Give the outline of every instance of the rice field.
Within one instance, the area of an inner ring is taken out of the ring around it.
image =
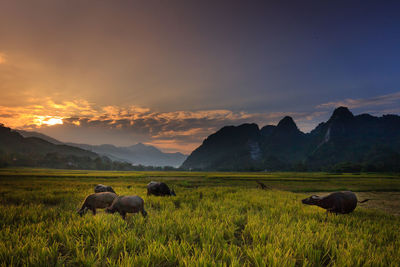
[[[395,215],[400,209],[397,198],[390,203],[392,209],[384,211],[387,204],[378,199],[400,191],[400,178],[398,174],[337,174],[315,173],[216,173],[164,172],[109,172],[29,169],[0,169],[0,266],[7,266],[324,266],[400,266],[400,217]],[[148,216],[144,218],[138,214],[129,214],[125,222],[118,214],[107,214],[101,209],[94,217],[90,212],[81,218],[77,213],[85,197],[93,192],[94,185],[99,183],[111,185],[119,195],[140,195],[144,200]],[[358,206],[353,213],[346,215],[327,215],[321,208],[302,205],[300,200],[314,192],[327,192],[336,190],[352,190],[363,197],[374,194],[374,200]],[[164,181],[175,189],[176,197],[146,196],[146,185],[150,180]],[[256,180],[262,181],[273,190],[257,189]]]

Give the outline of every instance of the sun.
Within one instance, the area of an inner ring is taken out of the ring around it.
[[[44,124],[51,125],[63,124],[63,120],[59,118],[51,118],[45,121],[43,121]]]
[[[41,117],[36,119],[36,123],[35,124],[39,126],[44,125],[52,126],[55,125],[63,124],[63,119],[59,117],[55,117],[45,116],[47,117],[42,116]]]

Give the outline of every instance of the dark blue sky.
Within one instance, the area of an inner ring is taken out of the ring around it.
[[[181,149],[190,143],[192,148],[209,134],[223,125],[254,121],[260,124],[275,123],[285,115],[292,115],[304,131],[310,130],[319,122],[328,118],[333,109],[339,105],[347,105],[356,113],[369,112],[377,115],[400,112],[400,2],[391,1],[146,1],[2,1],[0,23],[0,120],[13,127],[38,130],[67,141],[124,144],[140,141],[151,143],[167,149]],[[63,125],[50,126],[42,122],[52,118],[63,120]]]
[[[199,32],[198,42],[218,59],[223,60],[222,54],[230,63],[236,77],[230,77],[237,84],[230,84],[226,90],[239,97],[244,97],[248,99],[236,104],[230,108],[261,110],[277,110],[298,109],[303,109],[310,105],[346,98],[363,98],[392,93],[399,91],[400,55],[400,4],[395,3],[372,1],[295,1],[291,3],[268,4],[263,1],[259,4],[243,5],[244,1],[238,1],[233,5],[207,5],[201,8],[195,7],[198,13],[191,17],[194,22],[187,32]]]

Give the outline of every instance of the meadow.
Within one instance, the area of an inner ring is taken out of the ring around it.
[[[114,172],[26,169],[0,169],[0,266],[9,266],[212,266],[400,266],[400,206],[400,174],[266,173],[159,172]],[[118,214],[107,214],[100,209],[95,217],[89,213],[81,218],[76,212],[87,195],[93,193],[94,185],[99,183],[111,185],[119,195],[139,195],[144,199],[148,217],[144,218],[138,214],[130,214],[125,222]],[[358,206],[353,213],[346,215],[329,215],[321,208],[303,205],[300,200],[316,192],[328,192],[337,190],[354,190],[361,199],[372,196],[373,200]],[[146,184],[152,180],[163,181],[175,189],[177,197],[158,197],[146,195]],[[261,181],[272,189],[267,191],[257,188],[256,180]]]

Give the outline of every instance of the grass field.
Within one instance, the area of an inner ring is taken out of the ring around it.
[[[227,173],[153,172],[108,172],[28,169],[0,169],[0,266],[51,266],[58,265],[81,266],[178,266],[363,266],[400,266],[400,217],[395,215],[400,213],[400,174],[336,174],[314,173]],[[139,195],[144,199],[148,217],[144,218],[139,214],[130,215],[125,222],[118,214],[110,215],[100,210],[95,217],[89,213],[80,218],[76,212],[87,195],[93,193],[93,188],[96,183],[110,184],[119,195]],[[321,208],[302,205],[300,200],[314,192],[327,192],[336,190],[354,190],[360,198],[371,197],[372,201],[360,205],[353,213],[346,215],[331,215],[326,219],[326,213]],[[176,189],[177,197],[164,197],[146,196],[146,184],[152,180],[164,181]],[[256,187],[257,179],[274,189],[265,191]]]

